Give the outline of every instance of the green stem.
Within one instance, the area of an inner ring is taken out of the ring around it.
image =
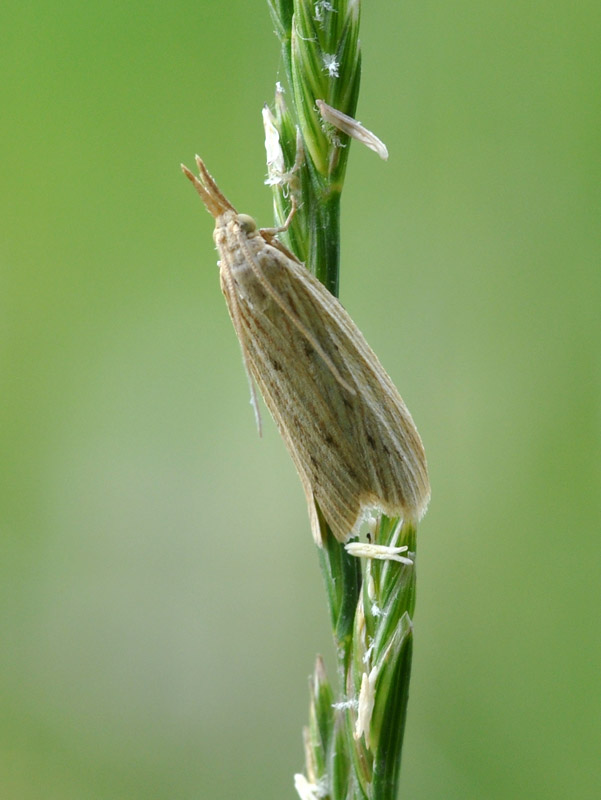
[[[322,203],[317,203],[314,212],[314,219],[311,228],[313,235],[310,262],[312,270],[316,276],[334,296],[338,297],[339,293],[340,234],[340,192],[330,192]]]
[[[402,748],[407,712],[412,658],[413,636],[410,632],[403,646],[396,667],[397,679],[392,681],[393,690],[388,699],[389,708],[399,712],[396,718],[387,720],[387,724],[383,726],[378,748],[378,756],[374,761],[373,769],[372,800],[393,800],[397,797],[401,763]]]
[[[321,530],[323,546],[318,549],[319,560],[326,587],[330,617],[339,663],[346,677],[351,662],[353,629],[356,609],[362,585],[362,575],[360,561],[349,554],[341,544],[337,541],[320,515]]]
[[[331,689],[321,658],[317,659],[312,685],[309,724],[305,738],[305,779],[329,800],[395,800],[407,706],[412,646],[412,618],[415,599],[415,570],[413,564],[400,564],[397,560],[363,561],[348,553],[343,544],[336,540],[318,509],[322,545],[317,549],[325,586],[337,656],[338,692]],[[285,240],[296,255],[335,298],[339,295],[340,230],[340,202],[350,144],[349,136],[326,118],[320,100],[347,117],[354,117],[360,80],[359,0],[332,0],[326,3],[309,0],[267,0],[281,45],[283,65],[288,84],[287,92],[278,83],[274,113],[264,111],[270,182],[273,186],[276,224],[282,225],[294,203],[297,207]],[[415,527],[381,514],[372,532],[374,544],[386,547],[406,545],[415,554]]]

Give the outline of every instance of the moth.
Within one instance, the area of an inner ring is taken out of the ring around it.
[[[215,220],[214,239],[218,250],[221,287],[239,342],[260,430],[255,386],[256,382],[297,469],[306,496],[312,532],[317,544],[322,543],[317,506],[337,540],[344,542],[357,533],[361,521],[373,511],[413,520],[421,519],[431,495],[422,441],[401,396],[347,311],[310,272],[276,237],[278,229],[258,229],[251,216],[239,214],[223,194],[200,158],[196,156],[199,178],[182,164],[182,168]]]

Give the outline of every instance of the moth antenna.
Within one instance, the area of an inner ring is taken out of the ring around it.
[[[344,379],[331,359],[326,353],[317,340],[298,318],[295,314],[292,313],[262,274],[256,262],[253,254],[244,241],[243,239],[240,244],[255,275],[265,290],[282,310],[290,320],[321,357],[330,370],[337,383],[352,395],[356,395],[356,390]]]

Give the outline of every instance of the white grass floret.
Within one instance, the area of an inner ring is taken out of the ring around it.
[[[398,562],[407,565],[413,565],[414,562],[409,558],[399,555],[408,550],[408,546],[394,547],[361,542],[352,542],[345,544],[346,551],[352,556],[380,560],[389,560]]]
[[[330,106],[322,100],[316,100],[316,104],[321,115],[324,121],[332,125],[339,130],[360,142],[375,152],[384,160],[388,160],[388,151],[386,145],[372,132],[366,128],[357,120]],[[324,65],[326,56],[324,54]]]
[[[268,185],[279,185],[283,182],[283,178],[286,171],[283,151],[281,146],[279,133],[276,127],[274,116],[269,108],[266,104],[262,111],[263,122],[265,137],[265,141],[266,159],[268,171],[268,176],[265,182]]]
[[[359,702],[358,698],[353,698],[342,701],[339,701],[332,704],[332,708],[339,710],[358,710],[359,706]]]
[[[322,53],[322,58],[324,66],[324,71],[326,71],[330,77],[339,78],[339,72],[340,64],[337,59],[335,54]]]
[[[375,686],[378,674],[378,670],[375,666],[369,673],[363,673],[359,698],[359,705],[357,719],[355,727],[355,738],[359,739],[363,734],[366,746],[370,749],[370,729],[371,719],[375,702]]]
[[[294,775],[294,785],[300,800],[319,800],[325,796],[325,793],[322,787],[317,784],[310,783],[302,773],[298,773]]]

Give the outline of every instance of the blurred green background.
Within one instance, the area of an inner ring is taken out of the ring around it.
[[[293,798],[292,773],[302,767],[301,729],[307,714],[307,679],[319,650],[333,663],[324,594],[299,481],[271,422],[257,439],[238,347],[219,289],[210,218],[178,168],[199,151],[236,207],[271,225],[260,113],[283,69],[265,2],[18,2],[5,0],[0,7],[1,206],[0,211],[0,797],[10,800],[184,800],[195,798]],[[601,67],[601,6],[595,2],[430,2],[364,3],[362,30],[364,69],[358,116],[389,145],[389,163],[354,145],[343,202],[342,298],[402,392],[427,446],[433,489],[432,506],[420,529],[419,589],[413,683],[402,778],[403,796],[411,799],[601,798],[601,368]]]

